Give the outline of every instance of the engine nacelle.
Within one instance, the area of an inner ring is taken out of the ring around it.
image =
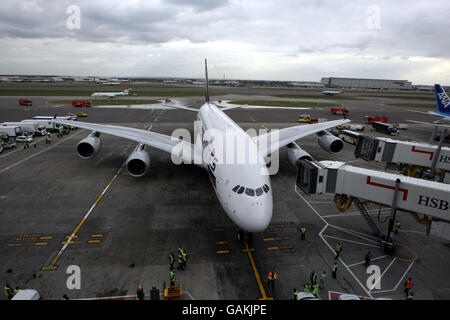
[[[132,153],[128,158],[126,162],[126,167],[128,171],[129,174],[134,177],[140,177],[144,175],[148,171],[150,164],[150,157],[148,153],[144,150],[142,149],[138,149],[138,150]]]
[[[100,137],[99,139],[99,134],[95,132],[93,132],[87,137],[79,142],[77,146],[77,152],[80,157],[86,159],[92,158],[100,149],[102,144]]]
[[[342,140],[337,137],[326,131],[321,131],[323,132],[318,133],[319,137],[318,143],[321,148],[329,153],[336,154],[340,153],[343,149],[344,148],[344,144]]]
[[[301,148],[294,142],[287,145],[288,149],[286,155],[287,153],[287,159],[290,164],[295,168],[297,168],[297,165],[298,161],[305,159],[311,161],[312,161],[312,156]]]

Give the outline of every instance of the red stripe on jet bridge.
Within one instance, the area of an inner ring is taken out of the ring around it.
[[[412,147],[411,151],[414,152],[428,154],[430,155],[429,160],[432,160],[434,153],[435,152],[420,150],[416,149],[415,146],[412,146]]]
[[[376,183],[371,181],[371,177],[369,176],[367,176],[367,181],[365,182],[369,185],[372,185],[378,187],[386,188],[388,189],[395,190],[395,188],[396,187],[387,185]],[[402,200],[405,201],[407,200],[408,190],[401,188],[397,189],[401,192],[403,192],[403,196]]]

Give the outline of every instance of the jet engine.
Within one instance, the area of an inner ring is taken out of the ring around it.
[[[128,158],[126,162],[126,167],[128,171],[129,174],[134,177],[140,177],[144,175],[148,171],[150,164],[150,157],[148,153],[144,150],[142,145],[138,150],[132,153]]]
[[[102,144],[100,139],[99,137],[100,133],[94,132],[87,137],[79,142],[77,146],[77,152],[80,157],[86,159],[92,158],[100,149]]]
[[[289,163],[295,168],[297,168],[297,162],[301,160],[306,159],[311,161],[312,160],[312,156],[301,148],[294,142],[293,142],[287,145],[288,149],[286,155],[287,153],[287,158]]]
[[[322,131],[317,134],[319,137],[318,143],[321,148],[329,153],[336,154],[340,153],[342,150],[344,146],[344,144],[342,140],[333,135],[327,131]]]

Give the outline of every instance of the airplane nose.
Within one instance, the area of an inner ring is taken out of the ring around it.
[[[247,218],[241,224],[242,229],[248,232],[255,233],[262,232],[266,230],[270,223],[272,218],[272,202],[267,201],[260,205],[255,205],[250,207],[248,211],[244,213]]]

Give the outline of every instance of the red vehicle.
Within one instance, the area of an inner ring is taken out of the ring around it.
[[[317,123],[318,123],[318,118],[310,118],[309,121],[310,124]]]
[[[29,99],[20,99],[19,102],[20,105],[25,106],[32,106],[32,101]]]
[[[343,114],[347,115],[349,112],[350,111],[343,107],[335,107],[330,109],[331,113],[337,115],[345,115]]]
[[[90,101],[72,101],[72,106],[75,107],[90,107],[92,106],[92,102]]]
[[[367,124],[369,124],[373,122],[381,122],[388,123],[388,118],[386,117],[376,116],[378,117],[372,116],[365,116],[363,122]]]

